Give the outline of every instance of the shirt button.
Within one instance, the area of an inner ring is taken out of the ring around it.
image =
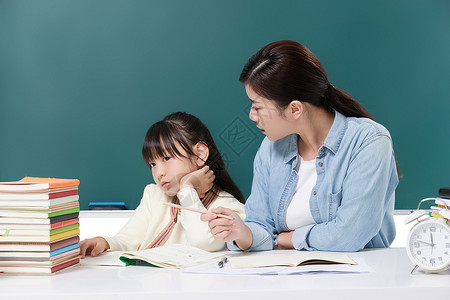
[[[317,193],[317,191],[315,191],[314,190],[313,195],[316,195]]]
[[[321,167],[324,165],[322,164],[324,163],[320,162],[317,164]]]
[[[325,148],[321,148],[321,152],[325,152]]]

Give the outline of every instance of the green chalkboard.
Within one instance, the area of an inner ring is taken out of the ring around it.
[[[247,196],[250,192],[253,158],[263,137],[248,117],[249,102],[238,79],[241,69],[250,55],[269,42],[284,39],[296,40],[310,48],[324,64],[332,84],[347,91],[364,105],[392,133],[399,166],[403,175],[397,193],[396,209],[415,208],[419,198],[436,195],[440,186],[450,186],[450,17],[450,1],[332,1],[254,1],[234,0],[92,1],[43,0],[37,1],[2,1],[0,5],[0,181],[17,180],[24,176],[80,178],[80,200],[82,209],[87,209],[89,202],[124,201],[131,210],[139,203],[144,186],[153,180],[141,157],[141,147],[144,135],[149,126],[171,112],[184,111],[197,115],[210,129],[223,155],[232,176]]]

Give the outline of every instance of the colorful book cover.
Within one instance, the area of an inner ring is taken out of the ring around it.
[[[6,273],[17,274],[54,274],[57,272],[64,270],[68,268],[79,264],[80,260],[80,255],[73,258],[58,265],[52,266],[39,267],[33,266],[0,266],[0,272]]]
[[[22,191],[24,192],[54,189],[57,188],[62,188],[75,186],[79,186],[79,179],[67,179],[51,178],[29,177],[25,177],[20,180],[12,182],[0,182],[0,191],[6,192],[11,191]]]
[[[77,213],[71,213],[63,215],[53,217],[49,218],[33,218],[11,217],[4,217],[0,216],[0,224],[53,224],[68,220],[74,219],[79,217],[79,212],[75,212]]]
[[[0,251],[42,251],[49,252],[57,250],[73,244],[78,244],[80,241],[80,237],[78,235],[70,237],[62,238],[60,240],[52,242],[10,242],[0,243]]]
[[[0,209],[0,217],[5,217],[28,218],[40,218],[44,219],[51,218],[59,216],[64,215],[75,213],[79,213],[80,209],[78,203],[78,207],[51,212],[55,209],[60,209],[59,207],[46,210],[38,210],[34,211],[30,210],[10,210]]]
[[[65,226],[53,229],[47,229],[49,230],[43,229],[0,229],[0,236],[52,236],[56,234],[79,228],[80,224],[76,222],[76,224],[67,225]]]
[[[72,186],[79,186],[80,182],[78,179],[69,179],[51,178],[31,177],[25,177],[18,181],[20,182],[35,183],[43,183],[48,184],[49,189],[50,188],[62,188]]]
[[[80,251],[78,242],[75,244],[69,245],[53,251],[0,251],[0,261],[11,260],[33,260],[37,261],[52,260],[58,259],[72,254],[81,252]]]
[[[74,187],[70,188],[64,188],[51,190],[48,192],[40,192],[42,191],[30,193],[6,192],[0,192],[0,200],[47,200],[69,196],[78,195],[78,187]]]
[[[57,223],[49,224],[27,224],[5,223],[0,223],[0,230],[5,229],[11,229],[32,230],[49,230],[58,228],[74,224],[79,223],[79,218],[69,219],[71,220],[62,221]]]
[[[2,261],[0,262],[0,266],[4,266],[25,267],[53,267],[61,264],[74,258],[78,256],[78,254],[74,254],[54,260],[37,261],[21,260],[14,260]]]
[[[73,229],[68,231],[56,234],[49,236],[0,236],[0,243],[7,242],[50,242],[54,241],[59,240],[66,237],[77,235],[80,233],[80,229]]]
[[[28,210],[30,209],[35,210],[39,209],[43,210],[53,208],[57,206],[61,206],[68,203],[75,202],[79,200],[79,195],[72,195],[70,196],[57,198],[45,200],[23,200],[19,199],[9,200],[0,199],[0,209]]]

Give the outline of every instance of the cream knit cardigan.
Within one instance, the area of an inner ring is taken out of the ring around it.
[[[161,188],[154,184],[148,184],[145,189],[141,201],[134,214],[123,228],[114,237],[104,237],[109,244],[111,251],[120,250],[128,251],[145,249],[149,247],[158,234],[172,221],[171,216],[171,207],[161,204],[165,202],[171,202],[172,198],[166,195]],[[171,232],[166,244],[175,243],[182,244],[186,244],[203,249],[207,251],[217,251],[226,249],[226,244],[222,242],[216,241],[211,233],[207,222],[200,221],[200,214],[198,213],[185,210],[181,210],[177,222]],[[221,191],[215,201],[209,206],[208,210],[218,207],[224,207],[235,211],[244,221],[245,217],[244,205],[227,192]],[[180,190],[177,195],[181,205],[201,209],[205,209],[195,189],[186,187]]]

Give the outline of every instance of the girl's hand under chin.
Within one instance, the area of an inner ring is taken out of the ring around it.
[[[194,188],[197,192],[200,198],[202,198],[208,190],[209,191],[213,186],[213,183],[215,179],[215,176],[212,170],[209,169],[209,166],[205,166],[200,169],[196,171],[186,174],[180,181],[180,190],[185,187],[190,187]]]

